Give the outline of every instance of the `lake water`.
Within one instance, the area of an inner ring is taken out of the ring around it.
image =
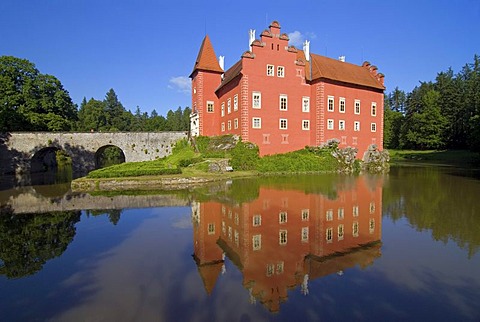
[[[368,176],[317,175],[235,180],[218,183],[195,189],[165,193],[150,191],[125,195],[106,195],[70,194],[67,184],[27,187],[0,191],[0,321],[480,321],[480,180],[477,172],[451,168],[410,167],[393,167],[388,175]]]

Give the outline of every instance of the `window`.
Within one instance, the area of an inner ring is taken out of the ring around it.
[[[225,104],[226,103],[222,102],[221,107],[221,116],[223,117],[225,114]]]
[[[356,114],[360,114],[360,100],[355,100],[354,105],[354,113]]]
[[[252,128],[259,129],[261,128],[261,118],[254,118],[256,117],[252,118]]]
[[[287,243],[287,230],[280,230],[279,233],[279,244],[282,245],[286,245]]]
[[[309,97],[303,97],[302,100],[302,112],[309,112],[310,110],[310,102]]]
[[[352,228],[352,233],[353,237],[358,237],[359,233],[359,226],[358,222],[354,222]]]
[[[274,264],[268,264],[267,266],[267,270],[266,275],[269,276],[273,275],[274,274],[275,266]]]
[[[309,236],[309,227],[302,227],[301,232],[301,241],[304,242],[308,242]]]
[[[274,66],[272,65],[267,65],[267,76],[274,76]]]
[[[372,102],[371,109],[371,116],[376,116],[376,102]]]
[[[259,109],[261,108],[261,93],[259,92],[253,92],[252,97],[253,105],[252,103],[252,108]]]
[[[227,102],[227,113],[230,114],[231,112],[231,98],[229,98]]]
[[[288,139],[289,135],[287,134],[282,134],[281,137],[282,135],[282,139],[281,144],[288,144]]]
[[[287,119],[280,119],[279,122],[279,128],[282,129],[287,129]]]
[[[343,120],[339,120],[339,130],[345,130],[345,121]]]
[[[373,214],[375,211],[375,202],[370,202],[369,209],[370,214]]]
[[[326,220],[328,221],[332,221],[333,219],[333,209],[328,209],[326,212]]]
[[[210,101],[207,101],[207,112],[209,113],[213,113],[214,111],[214,103]]]
[[[228,228],[228,237],[231,241],[233,236],[232,233],[232,228],[230,225]]]
[[[280,102],[279,100],[280,106],[280,110],[287,110],[287,95],[280,95]]]
[[[327,243],[331,243],[333,239],[333,228],[327,228],[326,233],[326,239]]]
[[[235,230],[234,233],[234,239],[236,246],[239,246],[239,234],[237,230]]]
[[[287,221],[287,212],[280,212],[279,215],[279,223],[286,223]]]
[[[215,234],[215,224],[213,223],[209,223],[208,226],[208,235]]]
[[[344,225],[342,224],[341,223],[338,227],[338,233],[337,231],[338,236],[338,240],[343,240],[344,238]]]
[[[284,270],[284,263],[283,261],[278,263],[277,262],[276,268],[277,266],[276,270],[277,275],[278,274],[282,274]]]
[[[234,121],[234,129],[238,129],[238,118],[235,118]]]
[[[222,230],[223,234],[226,234],[226,226],[224,221],[222,221]]]
[[[355,121],[354,124],[354,131],[360,131],[360,123],[359,121]]]
[[[339,112],[341,113],[345,113],[345,98],[340,98],[339,101]]]
[[[334,128],[334,120],[332,119],[328,119],[327,122],[327,129],[329,130],[333,130]]]
[[[261,248],[261,234],[252,236],[252,247],[254,251],[262,249]]]
[[[253,216],[253,226],[256,227],[261,226],[261,215],[259,214]]]
[[[234,101],[233,105],[234,111],[237,111],[238,109],[238,95],[237,93],[234,97]]]
[[[372,234],[375,230],[375,219],[371,218],[369,221],[369,233]]]
[[[231,130],[231,126],[232,124],[230,119],[227,124],[227,129],[230,130]]]
[[[343,220],[344,218],[344,208],[339,208],[338,211],[338,218],[339,220]]]
[[[225,130],[225,124],[223,121],[221,124],[221,131],[224,132]]]
[[[358,217],[359,215],[359,208],[356,204],[354,207],[353,205],[353,217]]]
[[[329,96],[328,99],[328,111],[333,112],[334,110],[334,98],[333,96]]]
[[[309,120],[302,120],[302,129],[304,130],[308,130],[311,128],[309,127],[310,123]]]
[[[284,77],[284,67],[282,66],[278,66],[277,69],[277,77]]]
[[[309,219],[309,209],[303,209],[301,215],[302,217],[302,221],[308,221]]]
[[[376,132],[376,123],[371,123],[371,132]]]

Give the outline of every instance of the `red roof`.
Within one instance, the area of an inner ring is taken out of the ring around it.
[[[241,59],[225,72],[222,82],[216,90],[217,91],[225,85],[227,84],[239,75],[240,75],[243,67],[242,66],[242,60]]]
[[[306,74],[308,75],[308,79],[312,80],[321,79],[326,79],[374,88],[384,90],[385,88],[382,83],[377,80],[371,73],[368,68],[319,55],[315,54],[310,54],[311,66],[311,76],[310,73],[310,65],[307,61],[306,68]],[[298,50],[297,57],[305,62],[305,55],[302,50]]]
[[[192,72],[190,76],[191,77],[193,73],[197,70],[204,70],[216,72],[223,73],[223,71],[220,66],[208,35],[206,35],[203,41],[200,49]]]

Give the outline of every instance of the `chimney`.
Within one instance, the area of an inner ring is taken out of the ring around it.
[[[251,52],[252,50],[252,44],[255,39],[255,32],[257,32],[253,29],[250,29],[249,32],[249,47]]]
[[[226,57],[222,56],[219,56],[219,64],[220,68],[224,71],[224,58]],[[224,73],[222,73],[221,77],[222,81],[224,77]]]
[[[345,56],[343,55],[341,56],[339,56],[338,60],[342,62],[345,62]]]
[[[303,45],[303,50],[305,54],[306,61],[310,61],[310,49],[309,47],[310,41],[306,40],[305,41]]]

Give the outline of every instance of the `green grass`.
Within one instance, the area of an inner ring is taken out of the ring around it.
[[[467,166],[478,165],[480,162],[480,154],[465,150],[427,150],[423,151],[411,150],[389,150],[391,162],[413,162],[428,163],[463,166]]]

